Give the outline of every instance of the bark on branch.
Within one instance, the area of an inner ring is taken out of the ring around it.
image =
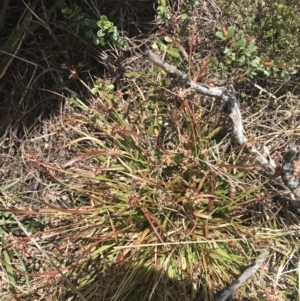
[[[291,203],[299,213],[300,211],[300,192],[299,181],[296,173],[299,172],[299,167],[293,165],[296,163],[297,155],[297,150],[296,146],[291,146],[290,148],[284,156],[283,161],[281,173],[281,177],[284,184],[290,189],[293,194],[296,200],[292,200]]]
[[[162,61],[161,58],[151,51],[152,50],[147,49],[143,54],[144,57],[148,60],[162,69],[167,73],[176,77],[184,84],[194,89],[201,94],[213,97],[219,97],[226,101],[228,97],[226,93],[223,93],[227,90],[223,87],[210,87],[206,85],[198,83],[197,83],[189,78],[186,74],[179,70],[174,66]]]
[[[258,257],[255,261],[253,265],[249,267],[230,285],[228,289],[227,289],[219,295],[216,301],[223,301],[234,299],[235,294],[238,289],[251,277],[255,274],[257,270],[261,267],[264,261],[265,261],[269,254],[269,250],[264,250]]]

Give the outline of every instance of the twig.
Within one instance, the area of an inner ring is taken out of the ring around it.
[[[292,200],[291,203],[297,210],[299,213],[300,209],[300,191],[299,182],[295,174],[294,173],[294,163],[297,158],[297,149],[295,145],[293,145],[284,156],[283,161],[281,173],[281,177],[283,182],[285,186],[289,188],[295,197],[296,200]]]
[[[179,70],[174,66],[162,61],[161,58],[154,53],[150,50],[146,50],[143,54],[144,57],[148,60],[162,69],[169,74],[174,76],[178,78],[184,84],[189,86],[194,89],[198,92],[204,95],[215,97],[220,97],[224,100],[227,101],[228,97],[226,93],[225,94],[226,88],[222,87],[210,87],[206,85],[198,83],[197,83],[189,78],[186,74]]]
[[[229,288],[219,295],[216,301],[226,301],[229,297],[229,300],[234,298],[236,292],[248,279],[249,278],[255,274],[257,270],[261,267],[263,263],[269,255],[269,251],[264,249],[255,261],[254,265],[253,265],[249,267],[234,281],[232,285],[229,286]]]

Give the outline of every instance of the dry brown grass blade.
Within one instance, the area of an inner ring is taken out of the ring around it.
[[[157,218],[153,215],[149,209],[143,206],[140,207],[140,208],[143,213],[148,221],[155,234],[159,240],[163,243],[164,241],[158,231],[156,227],[157,227],[165,233],[165,231],[164,229]],[[154,225],[155,223],[156,225],[156,226]]]
[[[71,166],[75,163],[81,161],[82,161],[96,157],[101,156],[118,156],[122,157],[122,154],[119,152],[98,151],[97,151],[90,151],[92,152],[84,153],[70,160],[62,166],[64,167],[62,168],[66,168]]]

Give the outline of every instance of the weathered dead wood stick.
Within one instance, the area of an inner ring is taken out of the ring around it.
[[[232,121],[233,127],[233,131],[240,145],[245,145],[247,150],[253,155],[256,156],[256,161],[260,164],[264,166],[270,176],[275,173],[275,163],[270,156],[268,150],[266,146],[263,146],[260,151],[252,144],[248,142],[247,138],[244,134],[244,131],[240,109],[240,105],[235,91],[233,85],[229,85],[228,87],[210,87],[201,83],[197,83],[189,78],[186,74],[179,70],[174,66],[162,61],[162,59],[150,50],[148,48],[143,54],[144,58],[145,58],[162,69],[169,74],[178,78],[184,85],[188,86],[203,95],[214,97],[218,97],[229,103],[231,112],[229,116]]]
[[[244,131],[240,109],[240,104],[235,91],[233,85],[229,85],[226,90],[225,93],[228,97],[228,102],[230,102],[231,110],[231,114],[230,112],[229,116],[233,124],[233,132],[234,132],[239,143],[241,145],[247,142],[247,139],[244,134]]]
[[[294,165],[295,162],[297,158],[297,149],[295,145],[294,145],[290,147],[290,148],[285,154],[283,158],[283,161],[281,173],[281,177],[284,184],[290,189],[293,194],[296,200],[292,200],[291,203],[296,209],[299,213],[300,211],[300,192],[299,181],[296,174],[297,170],[294,170]],[[297,167],[295,167],[295,169],[297,169]]]
[[[222,292],[218,297],[216,301],[226,301],[229,297],[229,300],[234,299],[235,294],[238,289],[252,276],[256,273],[256,272],[262,265],[264,261],[265,261],[269,254],[269,250],[265,250],[261,252],[261,253],[255,261],[254,264],[247,268],[229,287],[229,288]]]
[[[213,97],[219,97],[226,101],[228,97],[226,93],[226,88],[222,87],[210,87],[206,85],[199,83],[197,83],[189,78],[186,74],[179,70],[174,66],[162,61],[161,58],[151,51],[152,50],[147,49],[143,54],[144,57],[148,60],[162,69],[167,73],[176,77],[184,84],[194,89],[201,94]]]

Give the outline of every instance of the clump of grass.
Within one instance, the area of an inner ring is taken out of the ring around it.
[[[24,214],[31,215],[36,213],[48,219],[48,229],[36,230],[30,236],[10,244],[19,255],[25,246],[29,247],[34,239],[39,243],[81,293],[84,300],[103,299],[126,300],[131,297],[139,300],[147,298],[166,299],[191,299],[195,296],[210,300],[216,291],[229,284],[262,248],[287,244],[286,239],[274,238],[257,228],[259,220],[264,218],[263,214],[250,214],[258,209],[257,200],[264,192],[263,184],[253,185],[254,175],[252,170],[234,165],[241,160],[241,149],[220,150],[228,143],[227,135],[218,142],[207,135],[215,130],[210,117],[218,112],[218,100],[212,100],[210,104],[194,104],[185,97],[172,94],[145,76],[143,80],[129,80],[128,94],[131,98],[125,101],[124,94],[110,91],[94,98],[93,104],[86,104],[75,97],[71,98],[71,105],[78,112],[64,117],[61,124],[52,129],[52,140],[61,135],[67,138],[64,149],[72,151],[69,160],[57,165],[40,158],[35,164],[48,170],[54,185],[58,185],[70,191],[68,202],[64,205],[50,202],[48,192],[53,191],[53,186],[47,186],[40,201],[41,207],[37,212],[24,207]],[[39,267],[32,267],[30,273],[26,274],[34,285],[34,294],[38,294],[38,288],[43,286],[43,293],[48,289],[55,295],[65,300],[79,300],[78,293],[68,286],[57,269],[50,271],[53,267],[45,257]],[[44,280],[34,281],[33,275],[39,270],[43,276],[51,275],[62,282]],[[263,281],[256,281],[254,289],[258,295],[263,293]],[[245,286],[240,294],[250,295],[250,288]],[[15,276],[21,273],[21,269],[16,268],[9,273]],[[13,263],[3,259],[3,267],[11,267]],[[266,221],[269,227],[277,229],[272,222]],[[22,213],[19,208],[10,212]],[[20,257],[29,258],[23,253]],[[46,272],[40,266],[46,266]]]
[[[220,101],[199,96],[183,89],[169,79],[157,67],[148,66],[146,72],[128,72],[123,80],[124,90],[116,90],[113,85],[98,78],[93,87],[81,81],[91,94],[89,100],[75,94],[67,98],[66,111],[53,123],[49,125],[48,134],[51,138],[51,157],[44,153],[34,156],[30,153],[31,141],[25,143],[21,160],[47,179],[41,196],[28,203],[16,206],[13,201],[21,195],[3,195],[1,217],[4,228],[2,244],[1,272],[4,277],[2,296],[12,295],[17,299],[45,298],[52,300],[212,300],[217,292],[230,284],[262,249],[271,248],[275,267],[280,267],[278,271],[263,272],[250,284],[246,284],[239,292],[239,297],[246,296],[266,300],[280,288],[282,296],[298,292],[296,273],[288,272],[288,281],[282,281],[282,270],[291,270],[299,243],[291,230],[282,229],[283,222],[277,215],[280,210],[275,204],[266,185],[267,181],[252,164],[254,160],[243,153],[243,148],[236,145],[230,134],[230,126],[222,113]],[[188,59],[185,67],[195,72],[194,77],[212,78],[204,64],[198,71]],[[184,65],[178,51],[167,59]],[[266,282],[275,280],[275,285],[266,287]]]

